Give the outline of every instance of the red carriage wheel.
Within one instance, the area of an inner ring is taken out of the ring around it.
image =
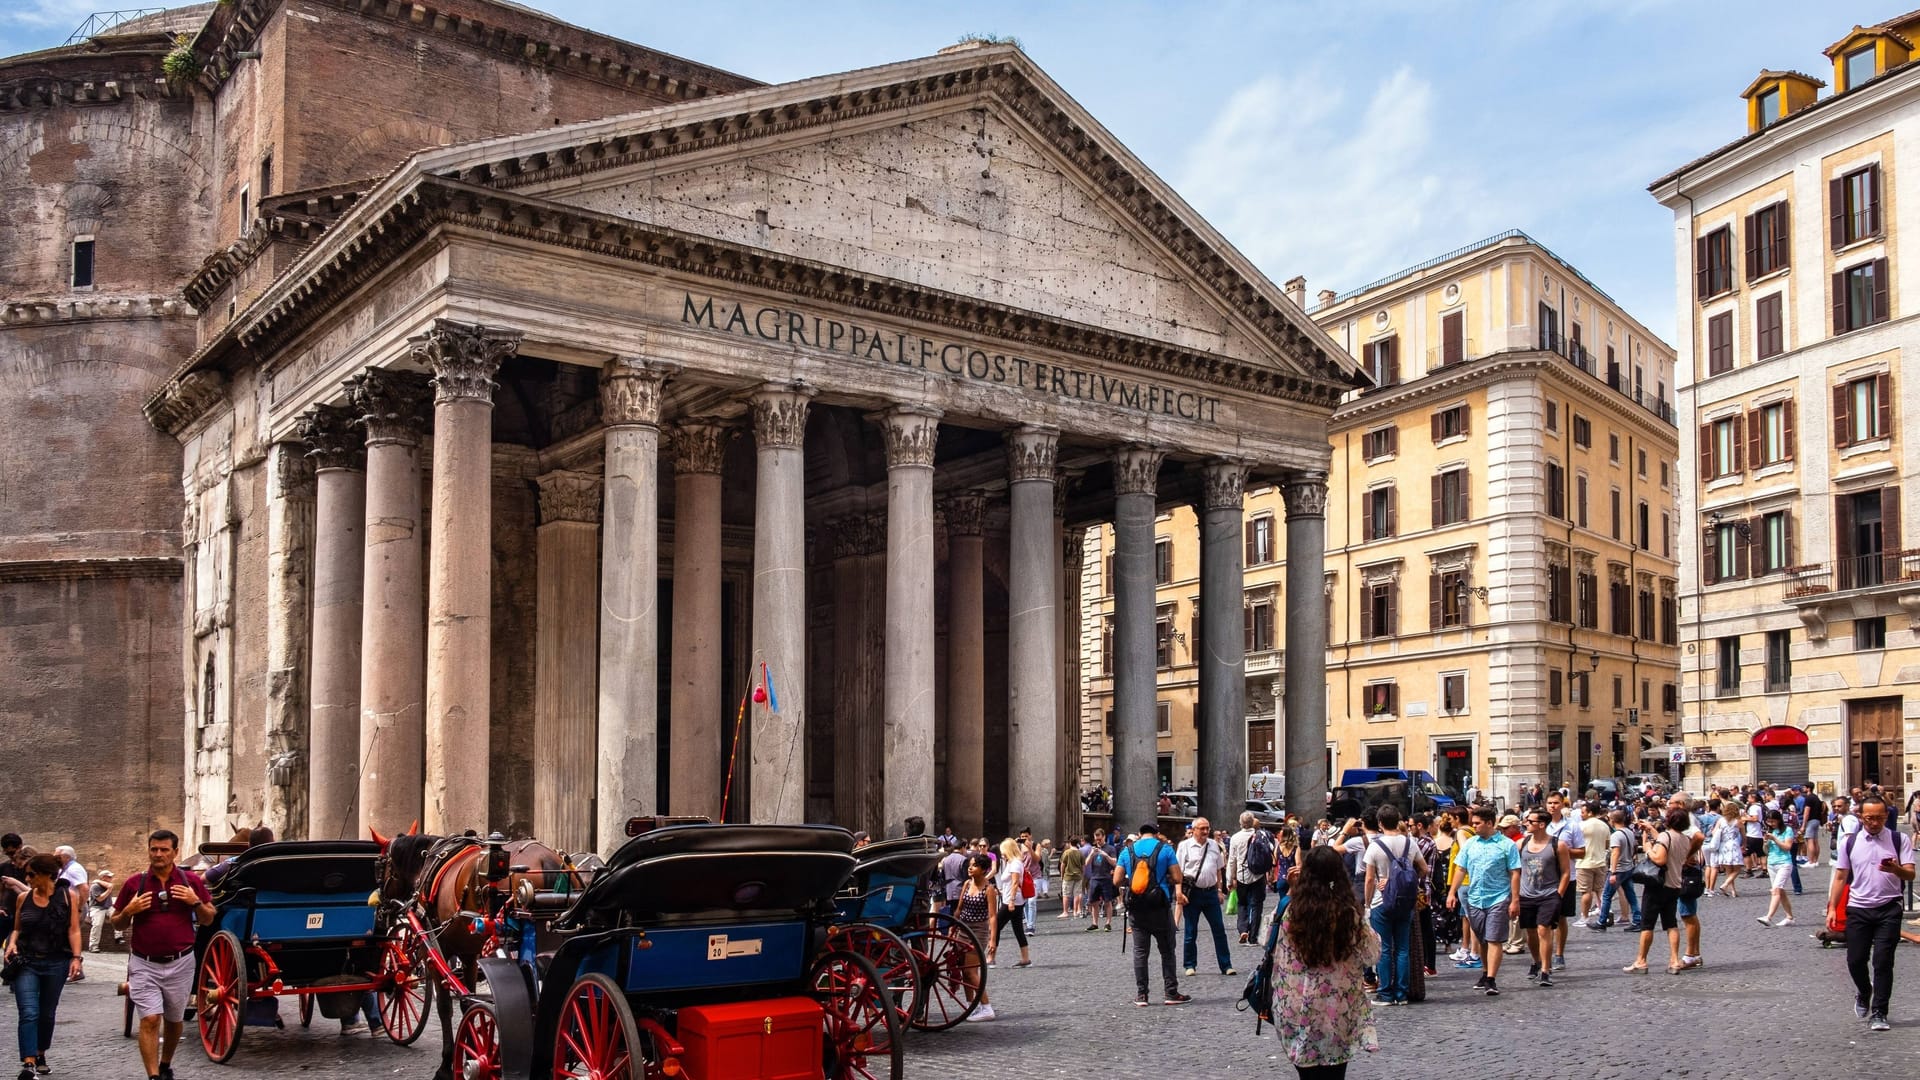
[[[239,939],[231,932],[221,931],[212,935],[202,956],[196,980],[196,1005],[198,1025],[204,1049],[209,1059],[215,1063],[225,1063],[233,1057],[241,1038],[248,990],[245,956]]]
[[[921,989],[919,1006],[908,1022],[917,1029],[932,1031],[947,1030],[964,1021],[978,1006],[984,990],[985,972],[984,951],[972,930],[956,920],[941,916],[903,935],[903,939],[919,960]]]
[[[315,1008],[315,997],[311,994],[300,994],[299,999],[299,1019],[302,1029],[310,1028]]]
[[[552,1059],[552,1076],[557,1080],[628,1080],[641,1047],[635,1019],[623,991],[610,977],[596,972],[580,977],[569,990],[559,1016]]]
[[[490,1003],[478,1001],[470,1005],[464,1013],[454,1036],[453,1067],[455,1080],[500,1080],[502,1073],[499,1031],[494,1011]]]
[[[382,945],[377,979],[382,988],[376,990],[381,1020],[388,1038],[397,1045],[412,1045],[424,1031],[430,1007],[432,989],[427,962],[412,934],[403,927]]]
[[[823,1007],[823,1067],[826,1080],[901,1080],[904,1064],[904,1047],[898,1017],[881,974],[867,958],[852,952],[837,950],[823,954],[812,966],[809,980],[815,997]]]
[[[901,936],[888,929],[870,924],[857,923],[837,926],[829,931],[827,949],[851,951],[868,959],[878,971],[894,1003],[902,1030],[920,1010],[925,990],[921,963],[915,952]]]

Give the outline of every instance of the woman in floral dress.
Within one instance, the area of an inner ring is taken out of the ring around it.
[[[1343,1080],[1354,1053],[1378,1049],[1376,1033],[1363,983],[1363,973],[1378,957],[1378,942],[1367,926],[1338,849],[1316,846],[1288,873],[1290,898],[1275,949],[1275,1016],[1282,1043],[1301,1080]]]

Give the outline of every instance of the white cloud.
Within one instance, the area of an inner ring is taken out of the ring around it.
[[[1323,287],[1343,291],[1518,223],[1512,204],[1492,199],[1475,178],[1469,154],[1449,155],[1437,135],[1446,122],[1437,109],[1431,84],[1404,66],[1388,74],[1358,106],[1322,71],[1266,76],[1238,90],[1186,156],[1177,186],[1216,227],[1277,281],[1304,273],[1311,295]]]

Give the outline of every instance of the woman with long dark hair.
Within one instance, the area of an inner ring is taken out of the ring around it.
[[[4,961],[16,961],[19,969],[12,982],[18,1013],[18,1044],[22,1064],[18,1080],[32,1080],[51,1071],[45,1053],[54,1033],[56,1013],[64,985],[81,973],[80,912],[72,890],[57,881],[61,866],[56,856],[36,853],[25,865],[29,891],[15,897],[14,924],[3,950]]]
[[[1323,846],[1310,849],[1288,875],[1288,901],[1275,951],[1275,1015],[1280,1039],[1301,1080],[1341,1080],[1355,1052],[1378,1050],[1377,1038],[1363,982],[1363,972],[1378,957],[1378,942],[1369,929],[1339,850]]]

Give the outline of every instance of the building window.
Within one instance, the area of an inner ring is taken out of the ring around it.
[[[1731,312],[1723,312],[1708,318],[1708,375],[1718,375],[1733,369],[1733,332]]]
[[[1576,522],[1579,527],[1586,528],[1589,522],[1588,507],[1589,484],[1587,476],[1583,474],[1576,477],[1576,498],[1575,502]]]
[[[1833,274],[1833,310],[1834,332],[1838,334],[1887,321],[1890,315],[1888,261],[1882,258],[1848,268]]]
[[[1575,672],[1568,675],[1568,693],[1570,703],[1576,704],[1583,709],[1591,708],[1591,672]]]
[[[1748,545],[1741,532],[1750,532],[1750,527],[1744,522],[1724,522],[1707,528],[1704,534],[1704,549],[1702,563],[1706,585],[1748,577]]]
[[[1369,640],[1394,637],[1397,632],[1397,604],[1396,587],[1393,582],[1377,582],[1362,586],[1360,598],[1361,612],[1361,628],[1360,635],[1363,640]]]
[[[1367,716],[1384,716],[1398,714],[1397,682],[1383,682],[1369,683],[1363,687],[1363,707]]]
[[[1788,204],[1781,202],[1755,212],[1746,219],[1746,250],[1747,272],[1750,280],[1787,267],[1789,258],[1788,229]]]
[[[1620,489],[1611,489],[1610,496],[1611,528],[1611,537],[1616,540],[1620,540],[1622,533],[1622,502]]]
[[[1655,610],[1655,599],[1652,590],[1644,588],[1637,591],[1638,636],[1641,640],[1652,641],[1656,639]]]
[[[1466,591],[1466,576],[1463,570],[1430,573],[1429,582],[1430,604],[1430,629],[1436,630],[1467,625],[1470,621],[1469,614],[1470,595]]]
[[[1617,464],[1620,460],[1620,442],[1618,434],[1609,434],[1609,460]]]
[[[1789,400],[1767,405],[1749,415],[1749,433],[1751,456],[1756,467],[1788,461],[1793,458],[1793,402]]]
[[[1397,452],[1397,427],[1385,427],[1366,432],[1363,436],[1363,455],[1368,461],[1372,461],[1392,456]]]
[[[1619,710],[1624,709],[1623,694],[1623,681],[1621,676],[1617,674],[1611,678],[1612,698],[1612,709]]]
[[[1880,585],[1891,575],[1897,579],[1901,571],[1899,486],[1891,486],[1882,489],[1836,495],[1833,529],[1837,567],[1836,588],[1847,589]]]
[[[1548,695],[1549,699],[1548,703],[1550,707],[1558,707],[1562,704],[1563,696],[1563,672],[1557,667],[1549,670]]]
[[[1267,563],[1274,560],[1274,518],[1270,515],[1262,515],[1250,519],[1245,526],[1245,565],[1252,566]]]
[[[1623,637],[1632,635],[1631,589],[1625,581],[1611,581],[1610,586],[1610,632]]]
[[[1248,604],[1246,610],[1245,648],[1247,652],[1265,652],[1274,649],[1274,628],[1273,605],[1271,601],[1264,600]]]
[[[1169,701],[1156,701],[1156,731],[1159,736],[1166,737],[1171,735],[1171,706]]]
[[[1172,648],[1173,644],[1174,624],[1172,611],[1168,608],[1161,608],[1156,623],[1156,667],[1165,671],[1173,666]]]
[[[1560,312],[1548,303],[1542,300],[1538,305],[1539,323],[1539,349],[1560,352],[1564,349],[1560,331]]]
[[[1671,482],[1670,473],[1670,463],[1663,460],[1660,464],[1659,470],[1660,476],[1660,486],[1663,490],[1668,488]]]
[[[1662,557],[1671,558],[1671,516],[1666,510],[1661,513],[1661,545]]]
[[[1468,519],[1468,476],[1466,468],[1455,468],[1431,477],[1432,525],[1436,528],[1463,522]]]
[[[1718,420],[1703,426],[1701,458],[1708,465],[1708,479],[1714,479],[1743,472],[1741,418],[1735,416]]]
[[[1395,486],[1387,485],[1370,489],[1362,493],[1363,537],[1369,541],[1390,538],[1397,533],[1397,499]]]
[[[1441,324],[1442,350],[1441,359],[1442,365],[1451,365],[1461,363],[1466,359],[1466,344],[1464,332],[1464,311],[1456,311],[1443,316]]]
[[[1696,290],[1698,299],[1706,299],[1731,290],[1734,284],[1732,269],[1732,227],[1728,224],[1696,240]]]
[[[1550,432],[1559,432],[1559,406],[1557,402],[1549,401],[1545,404],[1546,422],[1546,429]]]
[[[1592,444],[1591,424],[1587,418],[1577,414],[1572,417],[1572,432],[1574,444],[1578,447],[1585,448],[1590,448]]]
[[[1663,595],[1660,601],[1661,623],[1661,635],[1660,640],[1662,644],[1671,645],[1677,644],[1678,634],[1678,601],[1673,595]]]
[[[1756,360],[1765,360],[1778,355],[1784,351],[1784,339],[1782,295],[1777,292],[1758,299],[1755,304],[1755,328]]]
[[[249,235],[252,219],[252,211],[251,192],[249,187],[243,186],[239,193],[239,231],[242,236]]]
[[[1397,335],[1365,344],[1364,359],[1366,371],[1377,389],[1392,386],[1398,382],[1398,353]]]
[[[1876,46],[1870,43],[1845,55],[1844,63],[1845,85],[1844,90],[1850,90],[1862,85],[1877,75]]]
[[[260,198],[265,199],[272,193],[273,165],[272,155],[270,153],[262,157],[259,168],[259,178]]]
[[[1572,581],[1570,568],[1563,564],[1549,564],[1547,580],[1548,588],[1548,621],[1569,623],[1573,622],[1573,605],[1570,593]]]
[[[1760,92],[1755,98],[1759,127],[1763,128],[1781,118],[1780,109],[1780,91],[1777,85]]]
[[[1431,418],[1431,438],[1437,444],[1443,440],[1467,435],[1469,431],[1469,411],[1466,405],[1462,404],[1434,413]]]
[[[1568,520],[1566,492],[1566,470],[1560,464],[1549,462],[1547,466],[1547,480],[1548,512],[1550,516]]]
[[[1721,697],[1738,696],[1740,683],[1740,639],[1737,635],[1718,639],[1717,666],[1715,689],[1716,695]]]
[[[1468,708],[1467,689],[1467,677],[1465,672],[1442,673],[1440,680],[1441,714],[1446,715],[1458,715],[1466,712]]]
[[[1161,538],[1156,541],[1155,548],[1155,579],[1157,584],[1166,585],[1172,581],[1173,563],[1172,553],[1173,548],[1171,539]]]
[[[1597,576],[1591,573],[1581,573],[1576,576],[1577,608],[1578,625],[1587,629],[1597,629],[1598,621]]]
[[[1107,616],[1102,620],[1101,639],[1100,671],[1104,675],[1111,675],[1113,671],[1114,633],[1114,625],[1112,616]]]
[[[1637,472],[1638,476],[1644,479],[1648,474],[1648,456],[1646,450],[1641,449],[1637,451]]]
[[[1850,381],[1834,388],[1833,401],[1836,447],[1845,447],[1858,443],[1888,436],[1891,431],[1892,390],[1890,374],[1880,374]]]
[[[1638,547],[1642,550],[1650,550],[1650,506],[1645,500],[1638,502]]]
[[[1854,646],[1856,650],[1880,650],[1886,647],[1886,621],[1884,616],[1856,619],[1854,626]]]
[[[1663,683],[1662,688],[1662,712],[1671,714],[1677,711],[1677,686],[1672,683]]]
[[[1880,165],[1876,163],[1834,179],[1830,183],[1831,245],[1837,248],[1880,235],[1882,230],[1880,189]]]
[[[1782,692],[1789,689],[1791,677],[1791,653],[1790,630],[1774,630],[1766,633],[1766,647],[1765,686],[1766,692]]]
[[[74,238],[71,245],[70,262],[70,286],[74,288],[88,288],[93,286],[95,275],[95,241],[90,235]]]

